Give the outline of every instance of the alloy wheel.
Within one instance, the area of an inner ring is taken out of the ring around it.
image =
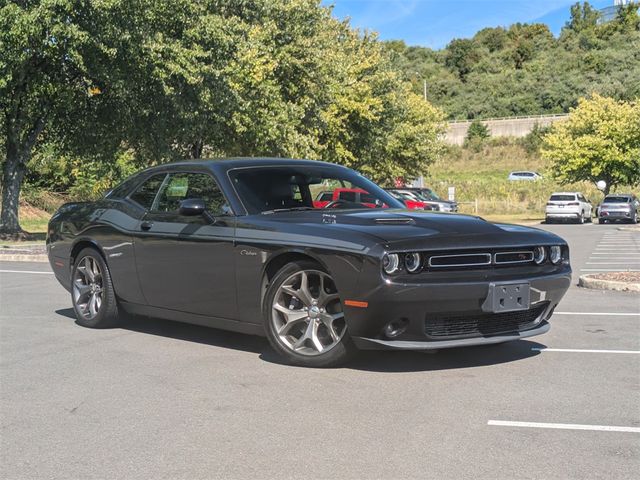
[[[101,268],[96,259],[90,256],[84,256],[78,263],[74,273],[72,285],[73,300],[77,311],[86,319],[93,319],[98,315],[103,302],[103,277]]]
[[[340,342],[346,331],[346,325],[338,292],[331,276],[324,272],[317,270],[302,270],[291,275],[281,284],[276,293],[272,305],[271,321],[275,332],[282,344],[295,353],[310,356],[323,354],[330,350]]]

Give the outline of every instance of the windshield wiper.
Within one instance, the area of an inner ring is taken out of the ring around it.
[[[268,210],[261,212],[263,214],[270,214],[282,212],[298,211],[311,210],[315,210],[315,208],[306,206],[302,206],[300,207],[295,207],[283,208]]]

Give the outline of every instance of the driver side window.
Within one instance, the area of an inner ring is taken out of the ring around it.
[[[172,173],[164,183],[159,193],[158,199],[154,211],[161,212],[177,212],[182,201],[188,199],[203,199],[208,212],[215,216],[227,215],[231,213],[231,209],[215,181],[210,175],[198,173]]]

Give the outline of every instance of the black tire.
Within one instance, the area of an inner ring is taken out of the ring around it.
[[[120,323],[123,316],[120,311],[108,267],[101,254],[95,248],[85,248],[75,257],[71,277],[72,281],[71,290],[71,296],[73,308],[79,325],[90,328],[111,328],[116,326]],[[77,274],[79,269],[83,268],[87,258],[89,262],[95,262],[99,268],[99,276],[101,283],[100,291],[101,295],[101,302],[95,315],[89,318],[83,311],[80,302],[76,301],[75,297],[77,291],[75,287]]]
[[[608,222],[609,221],[601,218],[599,218],[598,223],[601,224],[607,224]]]
[[[585,222],[584,212],[582,212],[578,215],[578,220],[576,221],[580,224],[584,224]]]
[[[639,223],[640,219],[639,217],[639,213],[636,211],[634,214],[634,215],[631,220],[632,225],[633,224],[635,224]]]
[[[267,289],[263,304],[263,316],[265,333],[271,345],[278,355],[282,356],[290,364],[306,367],[322,368],[339,366],[349,360],[358,351],[351,339],[346,325],[340,340],[324,353],[318,353],[312,356],[295,352],[291,347],[286,345],[280,338],[276,331],[273,308],[274,300],[281,287],[291,276],[304,271],[320,271],[330,276],[328,272],[317,263],[310,261],[295,261],[285,266],[274,276]]]

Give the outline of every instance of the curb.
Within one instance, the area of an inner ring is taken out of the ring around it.
[[[15,262],[48,262],[48,257],[45,255],[40,255],[18,254],[0,254],[0,262],[4,261]]]
[[[618,227],[617,230],[620,231],[627,231],[636,232],[640,232],[640,227]]]
[[[617,281],[605,280],[593,278],[589,275],[581,275],[579,278],[578,285],[585,288],[617,291],[636,292],[640,292],[640,283],[634,282],[635,283]]]

